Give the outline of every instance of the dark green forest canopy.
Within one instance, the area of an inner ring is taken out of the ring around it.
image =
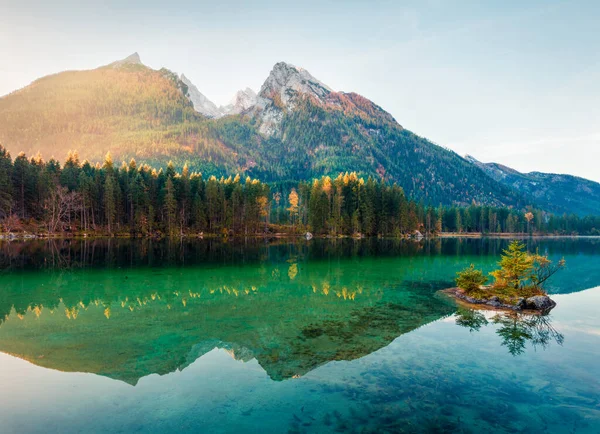
[[[445,232],[589,234],[600,234],[600,217],[557,216],[539,209],[510,208],[473,203],[467,207],[459,204],[434,207],[408,197],[400,186],[374,177],[363,178],[354,172],[339,173],[336,177],[323,176],[312,181],[290,182],[271,185],[254,178],[241,176],[205,177],[185,166],[179,172],[172,163],[158,170],[147,165],[138,165],[134,159],[116,168],[109,154],[102,165],[79,160],[77,153],[70,153],[64,165],[53,159],[46,162],[39,157],[29,158],[22,153],[13,160],[7,150],[0,146],[0,217],[4,231],[11,232],[33,227],[39,232],[85,232],[182,235],[203,232],[227,235],[269,233],[276,231],[301,233],[307,229],[317,234],[341,235],[400,236],[420,232],[426,234]]]

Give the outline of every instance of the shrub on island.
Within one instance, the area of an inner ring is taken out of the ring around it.
[[[526,252],[526,247],[521,241],[513,241],[503,253],[499,264],[500,268],[490,273],[494,280],[490,286],[484,286],[487,282],[487,278],[481,270],[475,269],[473,264],[469,267],[457,273],[456,283],[459,291],[455,291],[454,295],[470,303],[485,304],[495,307],[508,308],[517,310],[524,309],[530,309],[546,311],[554,307],[555,303],[547,296],[544,286],[548,279],[565,266],[564,258],[554,263],[545,256],[538,253],[533,254]]]

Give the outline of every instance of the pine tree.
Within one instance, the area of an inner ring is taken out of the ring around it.
[[[178,196],[180,204],[180,221],[181,233],[183,233],[184,229],[188,227],[191,211],[192,196],[190,180],[190,171],[186,163],[183,168],[181,176],[178,178],[179,182],[179,189]]]
[[[455,213],[455,228],[456,232],[462,232],[463,228],[462,224],[461,211],[459,208],[456,208]]]
[[[67,187],[69,191],[73,191],[77,189],[79,178],[79,174],[81,169],[80,164],[79,157],[77,151],[73,152],[69,152],[66,161],[62,170],[60,179],[62,185]]]
[[[113,226],[116,214],[115,182],[113,176],[109,175],[106,178],[104,186],[104,203],[105,217],[108,230],[109,233],[112,234]]]
[[[315,233],[321,233],[325,230],[329,212],[329,205],[327,197],[323,189],[321,184],[318,180],[314,180],[310,194],[308,215],[309,219],[309,223]]]
[[[114,172],[114,167],[112,157],[110,152],[107,152],[102,168],[109,174],[113,174]]]
[[[518,289],[522,287],[525,281],[531,279],[533,270],[533,257],[526,252],[524,244],[519,241],[514,241],[509,244],[508,248],[504,250],[501,260],[499,263],[500,269],[490,273],[496,280],[495,285],[500,287],[507,286],[514,289]]]
[[[208,223],[209,230],[215,230],[217,226],[218,218],[221,209],[219,187],[218,183],[215,177],[211,176],[208,181],[206,187],[206,199],[207,203]]]
[[[175,195],[175,190],[172,178],[168,177],[166,182],[165,189],[165,197],[164,201],[165,213],[167,221],[167,230],[170,235],[175,235],[175,230],[177,206],[177,201]]]
[[[24,153],[20,153],[14,161],[12,173],[13,177],[14,195],[16,202],[16,210],[21,219],[25,218],[27,211],[27,205],[31,202],[25,199],[29,199],[29,162]]]
[[[4,219],[10,215],[12,211],[12,194],[13,190],[12,183],[12,163],[10,153],[0,144],[0,219]]]

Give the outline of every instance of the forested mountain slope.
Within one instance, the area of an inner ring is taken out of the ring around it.
[[[69,71],[41,78],[25,88],[0,98],[0,140],[16,156],[21,150],[32,156],[38,152],[46,159],[53,157],[63,160],[69,150],[77,150],[82,157],[95,161],[102,161],[108,151],[118,158],[136,157],[140,159],[188,159],[193,158],[207,162],[218,161],[220,166],[228,167],[236,158],[226,147],[207,138],[208,128],[206,118],[195,111],[193,105],[185,96],[188,92],[187,86],[173,73],[165,69],[157,71],[149,68],[139,62],[139,58],[134,55],[104,67],[86,71]]]
[[[195,110],[193,106],[214,107],[189,80],[164,69],[154,70],[143,65],[136,54],[123,60],[90,71],[69,71],[45,77],[22,89],[0,99],[0,141],[15,157],[21,150],[31,156],[39,152],[45,160],[53,156],[62,160],[69,150],[77,150],[82,159],[101,161],[109,150],[116,161],[135,158],[138,163],[163,164],[172,159],[178,168],[187,162],[191,170],[202,171],[204,175],[242,174],[257,177],[266,182],[290,182],[355,171],[362,176],[381,178],[401,185],[408,196],[432,204],[476,204],[521,207],[537,203],[538,190],[518,188],[493,175],[487,168],[468,160],[405,129],[388,113],[369,100],[355,93],[336,92],[303,69],[281,62],[276,64],[257,95],[250,90],[237,94],[236,103],[222,113],[234,113],[210,117]],[[598,208],[576,208],[576,213]],[[565,203],[561,209],[570,210],[571,203]]]
[[[600,184],[596,182],[577,177],[571,175],[543,173],[539,172],[523,173],[497,163],[481,163],[472,157],[468,156],[468,160],[482,168],[488,175],[498,181],[532,199],[535,204],[544,209],[558,213],[574,213],[580,215],[600,215]]]

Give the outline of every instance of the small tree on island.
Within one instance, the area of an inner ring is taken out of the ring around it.
[[[463,289],[469,293],[479,290],[488,280],[481,270],[475,269],[474,264],[469,265],[471,266],[462,271],[457,273],[456,283],[459,288]]]
[[[546,281],[561,269],[565,267],[566,263],[565,259],[561,258],[557,263],[553,263],[547,256],[540,255],[536,251],[536,254],[532,255],[533,261],[533,271],[531,277],[532,284],[536,287],[542,289]]]
[[[494,286],[499,287],[509,287],[516,290],[523,287],[525,282],[531,279],[533,275],[533,265],[534,261],[532,256],[525,251],[525,245],[518,241],[514,241],[509,244],[508,248],[504,250],[499,263],[500,269],[494,271],[489,274],[495,278]]]
[[[557,272],[564,267],[566,263],[564,258],[554,264],[547,256],[541,255],[537,251],[535,254],[531,254],[526,251],[526,247],[521,241],[513,241],[504,252],[499,263],[500,269],[490,273],[495,279],[493,287],[499,290],[503,290],[512,295],[545,295],[543,288],[546,281]]]
[[[476,269],[472,263],[469,268],[457,273],[456,285],[470,295],[480,298],[495,296],[505,299],[513,299],[517,297],[530,297],[536,295],[546,295],[543,286],[548,279],[565,266],[565,259],[554,263],[545,256],[538,253],[531,254],[526,251],[526,246],[519,241],[514,241],[509,244],[508,248],[504,250],[499,264],[500,268],[490,273],[495,280],[491,286],[483,287],[487,280],[482,271]]]

